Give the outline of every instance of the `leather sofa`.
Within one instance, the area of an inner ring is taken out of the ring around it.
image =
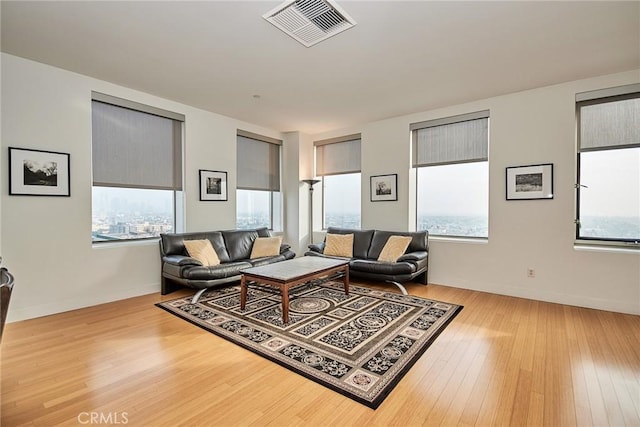
[[[402,232],[375,230],[363,230],[329,227],[326,234],[354,234],[353,255],[349,263],[349,276],[373,280],[378,280],[394,284],[406,295],[407,291],[401,283],[409,281],[416,281],[426,285],[428,281],[428,231],[410,232]],[[404,254],[395,263],[378,261],[383,248],[390,236],[411,236],[412,240]],[[323,253],[326,241],[326,236],[325,241],[319,244],[309,245],[309,249],[304,255],[311,256],[328,256]]]
[[[296,254],[291,250],[289,245],[281,243],[279,255],[250,259],[254,241],[259,237],[272,237],[271,233],[266,227],[254,230],[237,230],[160,234],[161,273],[161,291],[163,295],[175,291],[181,286],[187,286],[198,290],[191,301],[195,303],[204,291],[214,286],[235,282],[241,279],[240,270],[251,267],[274,263],[294,258]],[[199,261],[189,256],[184,244],[184,240],[202,240],[208,238],[220,260],[220,265],[210,266],[205,266]]]

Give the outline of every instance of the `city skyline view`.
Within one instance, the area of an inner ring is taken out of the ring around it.
[[[126,188],[99,187],[93,186],[92,191],[92,238],[93,242],[151,238],[158,237],[161,233],[174,232],[174,192],[169,190],[130,189]]]
[[[578,238],[640,240],[640,171],[640,147],[602,152],[581,154],[581,184],[587,186],[580,189],[580,224]],[[486,162],[418,168],[417,229],[427,229],[433,235],[469,237],[488,237],[488,166]],[[157,237],[164,232],[174,232],[173,191],[98,187],[93,187],[92,241],[103,241]],[[360,204],[352,201],[361,199],[361,173],[324,177],[322,185],[327,196],[324,201],[324,227],[361,228]],[[261,191],[237,190],[236,195],[236,228],[274,227],[278,232],[282,229],[279,198],[282,193],[272,193],[278,198],[272,207],[271,192]],[[274,209],[275,224],[271,224],[270,209]]]

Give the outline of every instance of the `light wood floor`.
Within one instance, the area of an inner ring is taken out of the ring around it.
[[[183,290],[163,297],[155,294],[7,325],[2,343],[1,426],[36,425],[90,425],[91,412],[97,421],[136,426],[234,426],[238,425],[271,426],[370,426],[457,425],[640,426],[640,317],[552,304],[439,286],[408,285],[409,293],[466,306],[431,346],[376,411],[370,409],[192,325],[152,305],[158,301],[187,295]]]

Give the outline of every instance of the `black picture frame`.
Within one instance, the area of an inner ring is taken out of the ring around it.
[[[397,174],[386,174],[384,175],[375,175],[370,177],[370,198],[371,202],[388,201],[398,201],[397,190]]]
[[[506,168],[506,200],[532,200],[553,199],[554,195],[553,190],[553,163],[509,167]]]
[[[228,195],[227,172],[223,171],[204,170],[200,168],[199,172],[200,194],[200,201],[228,201]]]
[[[9,147],[9,195],[70,197],[70,154],[68,153],[13,147]]]

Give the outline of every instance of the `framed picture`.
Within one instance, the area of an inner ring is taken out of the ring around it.
[[[206,170],[199,170],[200,182],[200,201],[228,201],[227,186],[227,172]]]
[[[370,176],[370,198],[372,202],[379,201],[397,201],[397,174],[389,174],[385,175]]]
[[[514,167],[506,167],[506,200],[524,200],[547,199],[553,199],[553,164],[542,164],[538,165],[534,165]]]
[[[9,147],[9,195],[57,196],[70,197],[70,154],[65,153]]]

